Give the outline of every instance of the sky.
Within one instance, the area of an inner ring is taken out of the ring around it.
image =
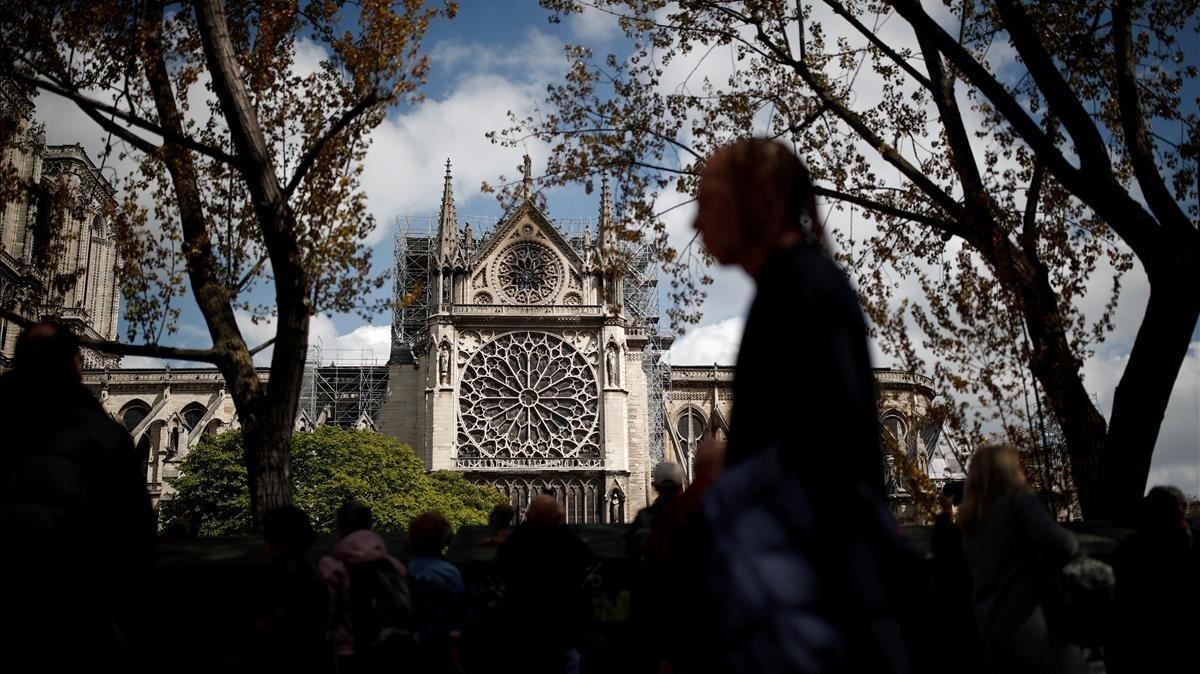
[[[462,216],[501,216],[495,197],[480,193],[480,183],[516,173],[523,153],[532,155],[535,172],[544,165],[548,150],[537,142],[520,149],[493,146],[483,134],[507,126],[509,110],[521,116],[537,111],[547,84],[561,78],[568,65],[561,49],[566,42],[586,44],[598,55],[627,48],[612,17],[595,12],[572,16],[555,25],[534,0],[462,0],[456,19],[434,21],[424,43],[431,62],[423,102],[394,108],[373,135],[362,182],[378,226],[369,241],[378,273],[392,266],[394,225],[400,216],[431,216],[439,208],[445,160],[452,161],[457,212]],[[1150,484],[1173,483],[1191,494],[1200,494],[1200,339],[1194,335],[1189,354],[1179,375],[1156,449]],[[701,321],[676,341],[669,355],[673,364],[733,364],[753,288],[749,279],[737,269],[716,269]],[[1149,291],[1139,268],[1127,277],[1114,331],[1084,364],[1085,384],[1106,416]],[[380,314],[367,321],[352,315],[314,316],[310,338],[328,355],[339,349],[344,359],[363,357],[385,363],[390,350],[390,315]],[[99,130],[68,103],[44,93],[37,101],[37,116],[46,123],[48,143],[80,143],[97,157],[103,145]],[[599,199],[577,187],[552,189],[546,194],[550,218],[595,218]],[[190,296],[178,304],[183,311],[178,333],[163,341],[176,346],[205,347],[211,342]],[[691,207],[681,207],[666,217],[673,242],[680,246],[690,238]],[[274,334],[270,323],[253,324],[247,315],[240,317],[248,342],[255,345]],[[158,366],[152,359],[124,358],[125,367]],[[875,365],[890,366],[895,362],[873,345]],[[682,197],[664,194],[663,207]],[[674,67],[687,69],[693,66],[683,59]],[[1094,300],[1098,307],[1104,300],[1098,292]],[[268,351],[258,357],[265,364]]]

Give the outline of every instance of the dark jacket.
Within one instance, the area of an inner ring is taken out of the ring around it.
[[[1038,576],[1043,559],[1049,566],[1061,568],[1079,549],[1076,537],[1052,519],[1033,493],[1020,491],[986,506],[978,529],[964,536],[964,548],[972,572],[976,613],[982,631],[1011,631],[1019,627],[1044,600]]]
[[[74,644],[87,644],[92,651],[125,651],[130,634],[130,624],[145,609],[143,592],[153,557],[154,519],[145,485],[145,461],[136,454],[129,432],[106,415],[97,400],[80,384],[53,388],[40,381],[12,373],[0,377],[0,424],[6,436],[0,454],[0,539],[8,546],[0,564],[0,577],[5,578],[6,614],[23,616],[17,627],[0,631],[22,648],[34,648],[39,639],[52,639],[56,656],[71,657]],[[101,654],[90,660],[93,665],[105,658]]]
[[[495,564],[506,585],[501,610],[506,624],[515,631],[512,643],[525,643],[520,656],[536,659],[543,655],[553,659],[565,650],[579,645],[589,607],[584,581],[594,557],[591,551],[566,525],[542,526],[523,524],[515,529],[510,537],[498,550]]]
[[[789,457],[807,472],[825,475],[831,490],[840,490],[862,478],[881,495],[883,478],[873,376],[869,360],[865,322],[856,295],[844,273],[829,257],[806,243],[772,252],[756,279],[757,289],[740,345],[733,388],[734,404],[725,463],[731,467],[776,443],[794,446],[796,454]],[[777,348],[786,341],[786,353]]]
[[[900,537],[883,500],[883,463],[865,323],[856,294],[842,270],[820,250],[804,243],[773,251],[756,277],[757,291],[742,338],[734,381],[734,401],[724,473],[704,493],[704,512],[709,538],[709,584],[719,644],[708,671],[930,672],[934,663],[924,633],[931,623],[929,578],[919,559]],[[778,344],[789,344],[782,357]]]
[[[1169,671],[1195,657],[1195,636],[1200,633],[1200,554],[1191,531],[1185,528],[1162,530],[1144,529],[1127,537],[1116,550],[1114,562],[1116,581],[1113,597],[1111,635],[1105,650],[1107,671],[1113,674],[1123,674],[1127,672]]]

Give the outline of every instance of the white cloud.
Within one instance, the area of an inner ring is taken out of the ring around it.
[[[438,41],[429,52],[432,77],[442,72],[457,70],[468,73],[492,72],[497,73],[522,73],[525,77],[546,75],[565,63],[562,42],[547,33],[532,28],[526,32],[521,44],[514,46],[494,47],[477,42],[465,42],[453,39]]]
[[[594,7],[585,5],[582,12],[569,15],[565,21],[573,37],[586,43],[592,45],[599,42],[605,42],[619,36],[621,32],[617,17],[612,14],[598,10]]]
[[[524,152],[530,154],[536,166],[543,166],[549,153],[543,142],[531,140],[521,149],[494,146],[484,134],[510,126],[509,111],[520,117],[531,114],[544,95],[546,82],[565,64],[560,43],[540,31],[530,31],[523,49],[492,49],[478,43],[440,42],[430,52],[434,70],[459,68],[467,70],[448,94],[440,98],[430,98],[405,113],[391,116],[372,132],[362,183],[378,225],[367,244],[377,243],[389,233],[397,216],[427,214],[436,210],[441,197],[445,159],[452,159],[455,195],[461,208],[464,198],[476,195],[483,181],[493,182],[501,174],[513,176]]]
[[[743,317],[736,316],[715,323],[694,328],[685,336],[677,340],[669,351],[670,361],[673,365],[709,365],[713,364],[730,365],[735,363],[745,322]]]

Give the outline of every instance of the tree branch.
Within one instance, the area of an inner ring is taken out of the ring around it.
[[[1011,0],[997,0],[996,4],[1013,44],[1041,92],[1074,141],[1075,149],[1085,170],[1111,175],[1111,163],[1101,134],[1066,80],[1059,71],[1039,37],[1023,7]]]
[[[951,164],[963,187],[967,207],[980,224],[987,223],[994,226],[994,213],[990,207],[991,200],[985,186],[956,100],[952,82],[942,64],[941,55],[925,36],[917,33],[918,41],[928,70],[930,88],[951,153]]]
[[[1156,222],[1110,174],[1097,176],[1088,174],[1068,162],[1056,145],[1052,136],[1046,134],[1002,84],[960,44],[923,10],[918,0],[890,0],[891,4],[910,24],[916,33],[923,35],[937,48],[972,85],[979,89],[1016,132],[1045,163],[1058,180],[1098,214],[1132,249],[1149,271],[1152,260]]]
[[[194,139],[111,105],[99,101],[84,95],[75,90],[50,81],[6,70],[4,75],[73,101],[82,111],[107,130],[112,132],[144,152],[154,154],[159,148],[147,140],[129,132],[126,128],[119,126],[104,118],[101,112],[114,116],[132,125],[227,164],[236,165],[236,159],[220,150],[199,142]]]
[[[361,99],[353,106],[345,111],[329,128],[304,154],[287,186],[283,190],[284,199],[290,198],[327,145],[337,136],[373,105],[378,104],[381,100],[373,90],[370,94]]]
[[[959,228],[952,222],[931,216],[909,211],[866,197],[819,186],[813,186],[814,193],[820,196],[857,205],[879,213],[923,224],[947,233],[960,236]]]
[[[897,52],[888,45],[848,10],[842,3],[835,0],[824,0],[825,4],[829,6],[833,11],[849,23],[862,35],[925,88],[932,89],[932,84],[929,78],[916,69]]]
[[[250,357],[252,357],[262,351],[271,346],[275,343],[275,338],[273,337],[268,340],[257,346],[249,350]]]
[[[747,19],[748,23],[756,28],[757,37],[780,61],[793,69],[820,100],[888,162],[898,169],[902,174],[941,208],[956,218],[961,214],[962,207],[955,199],[926,176],[922,171],[907,160],[890,144],[880,137],[868,123],[848,107],[812,72],[807,63],[800,61],[781,51],[778,45],[771,41],[760,23]]]
[[[1134,173],[1150,208],[1160,222],[1181,232],[1194,231],[1194,227],[1178,203],[1171,195],[1158,171],[1139,96],[1135,72],[1135,60],[1132,44],[1131,12],[1129,0],[1118,0],[1113,7],[1113,20],[1114,60],[1116,72],[1117,95],[1126,146],[1129,152]]]
[[[110,340],[93,339],[84,335],[76,335],[80,346],[94,350],[115,355],[143,356],[200,362],[217,363],[218,355],[215,349],[197,349],[163,346],[155,344],[131,344]],[[26,330],[38,322],[8,309],[0,309],[0,317]]]

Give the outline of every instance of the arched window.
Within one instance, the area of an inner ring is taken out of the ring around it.
[[[906,443],[906,426],[903,420],[900,416],[893,414],[888,414],[882,421],[883,428],[885,432],[883,440],[887,447],[891,447],[891,443],[897,443],[900,448],[904,448]]]
[[[132,432],[142,421],[149,414],[150,406],[138,399],[127,404],[122,410],[120,414],[121,423],[124,425],[127,431]]]
[[[207,436],[221,433],[225,423],[218,419],[211,419],[203,431],[203,436]]]
[[[193,403],[186,406],[182,411],[181,416],[188,430],[194,429],[206,413],[206,408],[198,403]]]
[[[690,408],[680,414],[676,421],[676,431],[680,440],[691,454],[694,450],[696,445],[704,436],[706,428],[706,423],[703,415],[696,410]]]

